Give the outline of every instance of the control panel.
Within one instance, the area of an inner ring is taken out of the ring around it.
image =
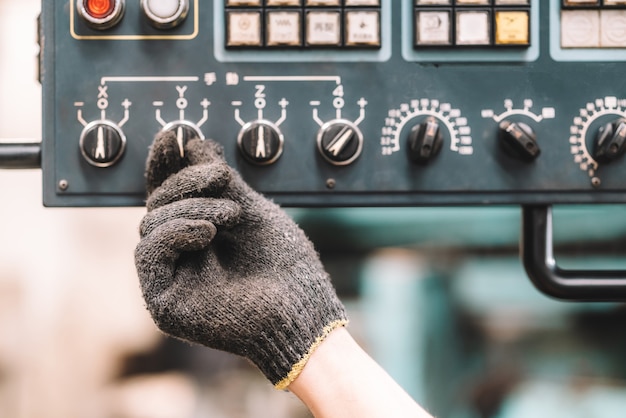
[[[42,1],[40,40],[44,111],[42,160],[45,206],[124,206],[145,204],[143,171],[148,150],[156,133],[163,130],[175,132],[181,146],[192,137],[217,140],[224,146],[226,159],[255,188],[282,204],[296,206],[349,206],[531,204],[626,202],[626,0],[59,0]]]

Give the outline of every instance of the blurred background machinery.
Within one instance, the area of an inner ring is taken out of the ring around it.
[[[139,295],[132,259],[141,207],[41,209],[41,196],[47,206],[140,206],[143,198],[141,170],[152,137],[159,129],[174,129],[182,142],[193,133],[223,141],[229,159],[254,186],[293,208],[288,210],[314,240],[352,317],[351,330],[372,355],[419,401],[438,417],[615,417],[625,409],[624,306],[617,303],[565,303],[544,297],[529,282],[518,258],[522,204],[541,208],[554,205],[554,252],[560,266],[570,271],[624,270],[625,210],[625,188],[621,141],[624,44],[619,35],[624,28],[622,2],[528,1],[349,1],[331,5],[246,1],[181,2],[126,2],[120,20],[119,2],[89,1],[86,13],[72,1],[27,1],[0,0],[0,133],[3,165],[43,166],[43,170],[1,171],[0,249],[0,415],[14,417],[308,417],[295,398],[276,391],[245,363],[228,355],[166,339],[155,330]],[[43,88],[37,83],[36,56],[41,56]],[[43,136],[43,149],[25,142]],[[42,30],[35,21],[42,10]]]

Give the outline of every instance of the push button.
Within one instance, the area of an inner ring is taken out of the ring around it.
[[[161,29],[167,29],[175,27],[182,23],[186,17],[189,9],[189,4],[188,0],[142,0],[141,5],[143,12],[148,19],[151,25]]]
[[[252,12],[237,12],[231,11],[227,13],[227,46],[262,46],[261,25],[261,13],[256,11]]]
[[[125,6],[124,0],[77,0],[77,7],[78,13],[88,25],[95,29],[102,30],[108,29],[118,24],[121,20],[124,14]]]
[[[347,11],[345,17],[346,45],[351,46],[359,45],[380,46],[380,13],[377,11]]]
[[[495,18],[495,41],[496,45],[529,45],[530,41],[529,26],[529,13],[526,11],[508,11],[496,11]]]
[[[301,16],[300,12],[282,11],[269,11],[267,14],[267,46],[274,46],[285,45],[294,46],[298,46],[302,44],[301,35]]]
[[[341,43],[341,17],[339,12],[330,12],[312,11],[307,13],[306,18],[306,41],[307,45],[316,46],[339,46]]]

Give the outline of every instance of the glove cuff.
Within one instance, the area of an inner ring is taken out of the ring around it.
[[[285,390],[292,383],[296,380],[303,370],[310,358],[317,349],[332,332],[338,328],[347,326],[348,322],[348,319],[339,319],[330,323],[323,328],[321,333],[315,340],[300,360],[291,367],[291,369],[284,378],[274,384],[275,388],[279,390]]]

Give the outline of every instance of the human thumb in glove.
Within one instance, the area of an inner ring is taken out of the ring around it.
[[[136,265],[144,298],[155,323],[164,332],[181,339],[244,356],[253,362],[277,388],[284,389],[298,377],[312,353],[333,330],[347,324],[346,314],[312,244],[301,230],[279,207],[251,189],[223,159],[221,147],[212,141],[195,139],[186,143],[182,158],[175,136],[170,133],[162,133],[157,136],[149,154],[146,171],[148,197],[146,214],[140,225],[141,240],[135,252]]]

